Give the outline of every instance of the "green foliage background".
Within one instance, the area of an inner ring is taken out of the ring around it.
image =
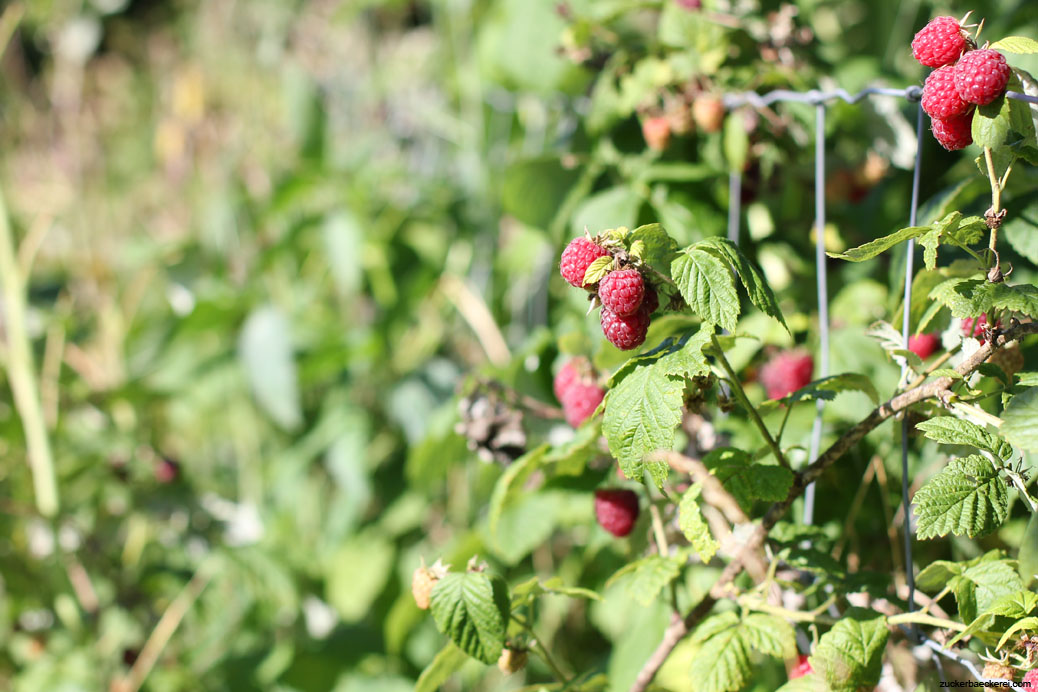
[[[101,691],[126,674],[149,633],[196,573],[208,580],[145,682],[147,690],[407,690],[445,642],[431,618],[414,606],[408,586],[415,566],[442,557],[457,568],[479,553],[513,584],[536,574],[595,589],[646,547],[644,537],[618,543],[593,524],[590,492],[613,472],[603,462],[512,505],[491,533],[485,511],[501,467],[479,462],[455,430],[458,393],[474,372],[548,403],[558,351],[590,353],[601,367],[616,367],[625,357],[604,344],[580,297],[557,277],[557,254],[580,231],[661,221],[681,245],[725,232],[728,166],[745,144],[756,161],[744,189],[746,243],[777,293],[796,340],[813,347],[811,106],[782,108],[780,132],[761,124],[750,142],[705,132],[677,138],[662,156],[646,151],[634,109],[658,90],[706,74],[718,91],[920,84],[924,74],[906,49],[913,33],[935,11],[982,11],[987,34],[1038,36],[1038,6],[1025,0],[935,7],[929,2],[800,0],[793,25],[810,31],[789,64],[761,62],[761,38],[779,2],[738,1],[736,29],[700,20],[668,0],[573,0],[566,19],[548,1],[337,2],[333,0],[32,0],[0,66],[0,178],[28,275],[29,326],[62,507],[54,519],[36,513],[21,419],[0,371],[0,689]],[[829,109],[830,248],[838,252],[907,225],[914,110],[902,102],[877,101]],[[668,621],[666,608],[632,602],[623,586],[608,586],[601,603],[545,598],[538,631],[573,669],[607,671],[614,689],[626,689]],[[832,280],[833,372],[862,371],[887,393],[897,382],[897,369],[863,332],[868,323],[897,315],[903,266],[896,252],[881,261],[841,265]],[[843,541],[860,566],[887,573],[898,567],[889,525],[899,501],[897,441],[889,431],[875,435],[821,482],[819,524],[835,541],[868,459],[878,454],[893,478],[885,490],[875,489]],[[945,153],[928,140],[923,163],[924,201],[967,179],[978,179],[971,203],[982,213],[984,186],[969,155]],[[1018,545],[1026,520],[1019,514],[980,544],[954,539],[920,546],[919,564]],[[1038,252],[1032,214],[1005,231],[1016,280],[1033,281]],[[522,683],[470,660],[444,689],[509,689]],[[689,641],[658,678],[663,687],[682,690],[696,644]],[[1016,209],[1038,210],[1034,173],[1018,172],[1007,195]],[[847,192],[871,149],[892,164],[876,185]],[[738,326],[777,347],[792,343],[777,324],[752,316]],[[830,420],[854,421],[869,403],[864,394],[848,394],[829,405]],[[812,409],[802,405],[789,422],[786,441],[807,440]],[[748,377],[765,353],[757,342],[731,355]],[[775,690],[785,672],[762,667],[747,689]],[[911,461],[920,474],[931,475],[940,456],[932,443]],[[716,572],[706,566],[687,575],[691,594],[701,593]],[[602,60],[576,65],[560,48],[591,48]],[[736,443],[754,433],[735,417],[725,431]],[[180,465],[174,482],[159,482],[164,459]],[[1012,64],[1038,73],[1038,58],[1014,56]],[[532,425],[530,448],[551,430]],[[539,662],[531,662],[530,681],[545,678]],[[664,319],[649,341],[675,327]]]

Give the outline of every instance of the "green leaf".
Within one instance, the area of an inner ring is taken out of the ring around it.
[[[333,554],[325,569],[325,585],[327,601],[336,609],[343,620],[348,623],[359,621],[369,614],[372,605],[385,586],[393,565],[395,551],[392,543],[371,531],[351,537]]]
[[[836,394],[849,391],[856,391],[865,393],[874,404],[879,404],[879,395],[870,378],[864,375],[853,373],[843,373],[830,376],[811,382],[805,387],[793,393],[789,396],[792,403],[819,399],[830,400],[834,398]]]
[[[1038,287],[1029,284],[1009,285],[1002,283],[998,284],[989,284],[992,296],[991,301],[994,307],[1011,310],[1032,317],[1038,316]]]
[[[969,580],[974,586],[973,598],[976,604],[976,610],[979,614],[988,612],[1005,597],[1024,590],[1023,582],[1020,578],[1015,564],[1005,559],[981,562],[969,567],[963,572],[961,579]]]
[[[623,578],[626,583],[626,588],[631,597],[643,606],[650,606],[663,589],[680,574],[681,568],[687,561],[687,556],[681,551],[672,556],[651,555],[627,564],[611,576],[606,584],[606,588]]]
[[[238,343],[239,356],[258,404],[277,425],[288,431],[296,430],[303,422],[296,366],[291,338],[291,325],[279,309],[271,305],[255,309],[244,323]]]
[[[725,118],[723,133],[723,149],[730,171],[740,171],[744,170],[749,150],[749,140],[745,127],[743,114],[739,112],[732,112]]]
[[[446,646],[439,652],[433,660],[422,672],[415,685],[414,692],[436,692],[442,688],[445,682],[468,661],[467,654],[449,641]]]
[[[993,300],[990,287],[997,284],[991,284],[982,278],[968,278],[956,277],[945,281],[933,288],[930,292],[930,298],[948,307],[956,318],[976,317],[990,310],[993,306]]]
[[[556,576],[542,582],[538,577],[534,577],[516,586],[511,590],[512,598],[512,608],[522,607],[536,597],[547,594],[552,594],[598,601],[602,600],[598,593],[589,589],[578,587],[572,587],[565,585],[561,578]]]
[[[1010,130],[1010,111],[1007,98],[1003,95],[989,104],[977,107],[972,122],[972,136],[975,144],[982,148],[986,147],[994,149],[999,147],[1005,142]]]
[[[712,535],[708,526],[703,517],[697,500],[701,493],[702,489],[701,485],[695,484],[684,493],[679,505],[679,527],[685,537],[691,544],[703,563],[707,565],[721,547]]]
[[[489,504],[488,515],[488,525],[491,533],[495,533],[501,516],[507,505],[515,500],[521,491],[523,485],[530,476],[541,467],[546,453],[550,448],[548,444],[543,444],[521,456],[508,466],[498,479],[494,487]]]
[[[860,688],[871,688],[877,684],[881,673],[883,652],[889,635],[886,623],[886,618],[871,611],[859,608],[851,608],[819,641],[814,654],[810,658],[811,667],[824,677],[834,692],[851,691]]]
[[[431,611],[439,630],[447,635],[463,652],[476,659],[489,664],[495,663],[499,657],[503,647],[509,615],[509,602],[506,584],[498,577],[492,577],[480,572],[452,572],[437,581],[431,595]]]
[[[916,238],[932,230],[930,226],[906,227],[892,234],[874,240],[841,253],[827,253],[829,257],[855,262],[859,262],[874,258],[883,252],[900,243],[912,238]]]
[[[1038,617],[1026,617],[1014,623],[1009,627],[1000,639],[997,645],[996,649],[1001,649],[1012,636],[1018,632],[1023,631],[1038,631]]]
[[[870,337],[877,339],[883,348],[897,364],[902,366],[907,363],[913,370],[922,367],[922,361],[918,355],[905,348],[902,334],[886,321],[877,321],[870,325],[866,333]]]
[[[595,259],[588,267],[582,281],[582,286],[589,286],[597,283],[603,278],[612,270],[614,261],[612,256],[608,255]]]
[[[694,247],[705,249],[727,263],[729,267],[739,278],[752,304],[766,314],[779,322],[789,331],[776,298],[770,286],[760,270],[746,258],[738,246],[725,238],[713,237],[696,243]]]
[[[501,203],[504,211],[525,224],[536,228],[547,229],[580,173],[579,168],[564,168],[556,155],[523,160],[513,163],[505,170],[501,187]]]
[[[953,578],[961,574],[964,568],[958,563],[949,561],[939,560],[928,564],[917,576],[915,582],[917,587],[923,591],[936,592],[943,588]]]
[[[735,330],[740,308],[731,269],[714,254],[696,246],[690,246],[682,251],[671,265],[671,275],[690,308],[705,321],[716,324],[729,331]]]
[[[626,478],[640,479],[647,467],[656,483],[661,484],[668,474],[666,462],[644,462],[644,456],[659,449],[669,450],[673,448],[675,429],[680,424],[685,380],[669,376],[661,367],[651,364],[637,367],[607,394],[602,428],[610,450],[619,463]]]
[[[643,243],[644,249],[641,255],[642,262],[664,272],[673,260],[677,252],[677,242],[671,238],[660,224],[656,223],[641,226],[634,229],[627,238],[632,248],[637,241]]]
[[[715,475],[744,507],[748,507],[754,499],[770,502],[779,502],[786,499],[793,482],[793,473],[782,466],[757,463],[746,465],[733,463],[715,466]]]
[[[915,427],[925,433],[926,438],[945,444],[973,446],[981,450],[985,450],[1004,460],[1008,460],[1013,454],[1012,447],[996,435],[986,431],[979,426],[971,422],[949,416],[942,416],[921,422]]]
[[[1031,387],[1038,387],[1038,372],[1022,372],[1017,374],[1018,383],[1020,386]]]
[[[1032,513],[1027,524],[1021,543],[1018,555],[1018,570],[1025,586],[1030,586],[1038,574],[1038,513]]]
[[[1022,198],[1017,197],[1013,199],[1014,209],[1013,213],[1007,218],[1000,231],[1000,235],[1005,238],[1014,249],[1033,264],[1038,264],[1038,195],[1032,194]]]
[[[922,539],[946,535],[950,532],[956,535],[965,535],[971,538],[989,533],[1002,524],[1007,516],[1008,502],[1006,485],[990,461],[979,454],[953,460],[940,472],[930,479],[914,496],[915,510],[918,517],[917,536]]]
[[[1017,54],[1034,54],[1038,53],[1038,41],[1027,37],[1015,36],[1009,36],[995,42],[989,46],[990,49]]]
[[[984,611],[989,614],[1019,619],[1031,613],[1038,604],[1038,594],[1028,591],[1020,590],[1001,597]]]
[[[795,636],[792,628],[786,621],[774,616],[758,613],[751,614],[741,621],[735,613],[729,612],[710,618],[698,627],[693,640],[701,644],[693,659],[690,674],[694,689],[698,692],[731,692],[743,688],[753,670],[752,657],[755,653],[781,659],[790,658],[795,654]]]
[[[492,548],[494,555],[510,565],[515,565],[537,547],[547,542],[556,527],[561,504],[558,492],[538,492],[524,494],[518,501],[509,504],[500,515],[493,530],[487,525],[486,543]]]
[[[1030,452],[1038,452],[1038,388],[1029,388],[1012,398],[1002,415],[1003,424],[1000,428],[1000,432],[1014,445],[1018,448]]]
[[[812,673],[805,676],[789,680],[779,688],[776,692],[832,692],[822,676],[816,673]]]

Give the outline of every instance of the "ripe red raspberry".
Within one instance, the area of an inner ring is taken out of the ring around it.
[[[577,428],[592,415],[605,396],[605,390],[594,383],[586,383],[578,380],[572,383],[564,394],[561,400],[565,417],[567,421],[572,427]]]
[[[642,306],[650,315],[656,311],[659,307],[659,299],[656,289],[650,284],[646,284],[644,295],[642,301]]]
[[[964,335],[978,339],[981,344],[987,343],[983,335],[988,322],[986,313],[976,318],[964,318],[961,322],[961,327]],[[995,328],[1001,327],[1001,321],[996,323]]]
[[[642,303],[645,291],[642,275],[634,268],[609,272],[599,283],[599,296],[604,307],[621,316],[629,316],[638,310]]]
[[[594,505],[597,522],[607,531],[617,537],[627,536],[633,528],[639,515],[639,503],[637,493],[627,489],[600,489],[595,491],[594,500]]]
[[[553,383],[553,389],[557,400],[561,402],[572,384],[580,378],[581,373],[589,371],[591,367],[586,358],[579,357],[577,358],[572,358],[563,365],[555,376]]]
[[[1021,687],[1027,689],[1038,689],[1038,667],[1027,672],[1023,678]]]
[[[664,116],[654,116],[645,118],[642,123],[642,133],[648,147],[656,151],[663,151],[667,146],[669,142],[671,133],[669,120]]]
[[[955,84],[961,98],[970,103],[985,105],[997,99],[1004,91],[1011,74],[1011,70],[1002,54],[990,49],[968,51],[954,67]]]
[[[609,254],[606,249],[583,236],[580,236],[572,240],[562,253],[560,264],[560,272],[564,279],[572,285],[579,288],[583,286],[583,280],[588,267],[597,259]]]
[[[953,151],[962,149],[973,143],[971,128],[974,111],[970,110],[963,114],[946,120],[932,119],[931,123],[933,135],[946,150]]]
[[[936,333],[925,333],[910,336],[908,343],[908,350],[916,354],[919,358],[924,360],[934,353],[937,348],[940,344],[940,336]]]
[[[155,465],[153,469],[155,479],[160,483],[165,484],[169,484],[176,480],[180,473],[180,465],[176,460],[165,458],[161,458]]]
[[[956,87],[955,68],[951,66],[944,66],[933,71],[927,78],[924,84],[921,101],[922,108],[930,117],[945,120],[966,112],[970,106],[959,94]]]
[[[812,356],[804,351],[799,349],[780,352],[760,369],[759,380],[766,390],[769,399],[780,399],[791,393],[800,389],[811,382],[814,364]]]
[[[702,0],[676,0],[676,4],[680,7],[686,10],[692,11],[701,9],[702,5]]]
[[[913,57],[922,64],[929,67],[939,67],[954,63],[959,56],[967,46],[967,42],[958,22],[954,17],[942,16],[933,19],[922,29],[915,36],[911,44]]]
[[[801,654],[798,657],[796,665],[790,670],[789,677],[790,680],[800,678],[813,673],[813,669],[809,662],[809,656]]]
[[[644,307],[637,310],[632,316],[619,316],[603,306],[601,313],[601,325],[604,335],[613,345],[622,350],[631,350],[641,345],[645,340],[650,321],[650,314]]]

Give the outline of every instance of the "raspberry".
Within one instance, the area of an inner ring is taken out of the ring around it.
[[[581,373],[590,369],[590,363],[584,358],[573,358],[566,362],[560,369],[556,375],[553,382],[553,390],[557,400],[561,402],[572,384],[579,378]]]
[[[663,116],[646,117],[642,123],[642,133],[648,147],[656,151],[663,151],[668,145],[670,138],[670,124],[667,118]]]
[[[572,427],[577,428],[592,415],[605,396],[605,390],[593,383],[586,383],[579,381],[574,381],[561,399],[566,420]]]
[[[525,667],[528,659],[528,652],[524,649],[509,647],[504,648],[501,655],[498,660],[497,665],[500,671],[507,675],[517,672]]]
[[[987,679],[1006,680],[1013,680],[1016,672],[1013,667],[997,662],[987,662],[984,667],[981,674],[983,678]],[[985,686],[984,690],[995,690],[995,688]]]
[[[796,665],[791,670],[788,676],[790,680],[800,678],[813,673],[813,669],[809,662],[809,656],[801,654],[798,657]]]
[[[702,5],[701,0],[676,0],[676,4],[680,7],[686,10],[692,11],[701,9]]]
[[[419,608],[425,610],[429,608],[432,591],[437,581],[447,574],[448,567],[438,560],[431,567],[421,566],[414,571],[412,579],[412,594]]]
[[[915,36],[911,44],[913,57],[923,65],[935,68],[954,63],[959,56],[967,46],[967,42],[958,22],[954,17],[942,16],[933,19],[922,29]]]
[[[625,489],[600,489],[595,491],[594,500],[595,515],[598,522],[605,530],[617,537],[627,536],[633,528],[639,514],[639,504],[637,495],[633,491]]]
[[[640,273],[632,268],[608,273],[599,283],[599,296],[604,307],[621,316],[629,316],[636,312],[641,305],[644,295],[644,282]]]
[[[1023,688],[1038,689],[1038,667],[1027,672],[1023,678],[1021,686]]]
[[[940,339],[938,333],[925,333],[910,336],[908,343],[908,350],[916,354],[919,358],[924,360],[934,353],[934,352],[940,344]]]
[[[973,110],[946,120],[932,119],[932,133],[937,140],[947,151],[953,151],[965,148],[973,142],[971,129],[973,116]]]
[[[697,126],[706,133],[716,133],[722,129],[725,113],[725,108],[721,99],[714,96],[703,96],[695,99],[692,106],[692,115]]]
[[[646,284],[642,301],[642,306],[650,315],[658,309],[659,305],[659,298],[656,290],[650,284]]]
[[[927,78],[924,84],[921,103],[923,109],[930,117],[945,120],[963,113],[969,108],[969,104],[960,96],[956,86],[956,69],[951,66],[944,66],[933,71]]]
[[[780,399],[791,393],[800,389],[805,386],[811,381],[814,363],[811,355],[802,350],[792,350],[779,353],[761,368],[759,378],[760,382],[765,388],[770,399]]]
[[[603,307],[601,311],[601,325],[604,335],[613,345],[622,350],[631,350],[641,345],[645,340],[650,321],[650,314],[644,307],[640,308],[632,315],[626,317],[617,315],[607,308]]]
[[[961,323],[961,327],[964,335],[978,339],[981,344],[987,343],[984,337],[984,332],[988,322],[986,313],[985,313],[976,318],[964,318]],[[995,326],[997,328],[1002,326],[1000,320]]]
[[[160,483],[165,484],[169,484],[176,480],[180,472],[180,466],[178,462],[172,459],[162,458],[155,465],[153,471],[155,479]]]
[[[997,99],[1005,90],[1011,71],[1003,55],[994,50],[984,49],[967,52],[954,67],[955,85],[961,98],[970,103],[985,105]]]
[[[562,253],[560,264],[560,272],[564,279],[572,285],[579,288],[583,286],[583,280],[588,267],[597,259],[609,254],[606,249],[583,236],[580,236],[572,240]]]

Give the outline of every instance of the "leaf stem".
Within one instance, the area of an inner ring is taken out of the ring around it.
[[[935,627],[954,630],[960,632],[967,629],[966,625],[949,619],[933,616],[921,611],[912,611],[887,617],[887,625],[914,624],[929,625]]]
[[[717,352],[718,359],[727,375],[736,397],[744,408],[758,429],[780,464],[791,471],[791,467],[774,438],[770,433],[754,406],[750,403],[736,374],[727,359],[716,335],[710,335],[713,345]]]
[[[559,681],[565,684],[570,682],[569,678],[561,669],[551,656],[548,650],[532,631],[528,626],[527,629],[531,636],[531,640],[530,645],[532,650],[539,655],[555,676]]]

